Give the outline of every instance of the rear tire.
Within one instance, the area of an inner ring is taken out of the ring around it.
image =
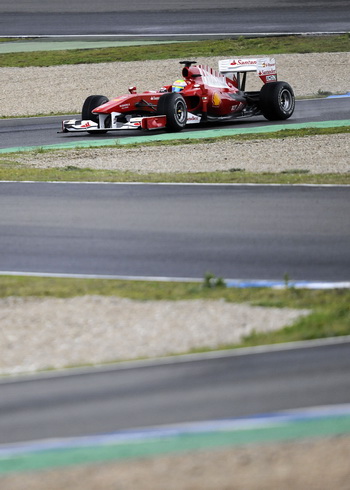
[[[181,94],[177,93],[169,93],[161,96],[158,102],[157,109],[157,115],[166,115],[166,127],[169,131],[176,132],[181,131],[185,127],[187,120],[187,106],[185,100]]]
[[[92,95],[87,97],[83,105],[82,110],[82,120],[91,120],[96,123],[100,122],[97,114],[93,114],[92,111],[97,107],[105,103],[110,99],[102,95]],[[88,131],[89,134],[104,134],[108,131],[102,130],[98,131],[97,129],[93,131]]]
[[[273,82],[267,83],[260,89],[260,105],[261,111],[264,117],[269,120],[284,120],[289,118],[293,114],[295,106],[295,99],[292,87],[288,83],[280,81],[282,82]]]

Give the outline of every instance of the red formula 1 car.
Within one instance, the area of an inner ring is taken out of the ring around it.
[[[204,65],[196,65],[196,61],[182,61],[182,79],[155,91],[137,92],[136,87],[129,87],[129,93],[109,100],[103,95],[90,95],[83,104],[81,120],[66,120],[62,122],[62,132],[78,132],[83,131],[93,134],[100,134],[109,131],[137,129],[149,130],[164,129],[171,131],[180,131],[187,125],[208,122],[233,121],[234,119],[262,115],[269,120],[285,120],[293,114],[295,103],[293,90],[287,82],[277,81],[277,74],[275,60],[270,58],[239,58],[219,61],[219,72]],[[246,91],[247,72],[256,72],[263,83],[260,91]]]

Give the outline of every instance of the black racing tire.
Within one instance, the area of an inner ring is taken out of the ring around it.
[[[158,102],[157,109],[157,115],[166,115],[166,127],[169,131],[173,132],[177,132],[182,130],[185,126],[187,121],[187,106],[185,100],[181,94],[173,92],[175,93],[168,93],[161,96]]]
[[[277,82],[271,82],[264,84],[260,91],[260,97],[259,102],[261,111],[264,117],[269,120],[286,120],[293,114],[295,106],[295,96],[292,87],[287,82],[279,81]]]
[[[92,95],[87,97],[83,104],[82,111],[82,120],[91,120],[94,122],[98,123],[99,121],[98,115],[91,113],[95,108],[105,103],[109,100],[106,96],[100,95]],[[93,134],[104,134],[108,131],[102,130],[99,131],[96,130],[92,131],[88,131],[88,133]]]

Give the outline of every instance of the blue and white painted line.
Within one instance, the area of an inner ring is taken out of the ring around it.
[[[137,443],[143,441],[156,440],[188,434],[196,434],[229,431],[242,431],[267,428],[277,428],[290,423],[344,416],[350,417],[350,404],[341,404],[339,405],[315,407],[268,413],[239,418],[202,421],[151,427],[132,430],[124,430],[111,433],[52,439],[0,445],[0,458],[16,454],[56,449],[84,447],[101,445],[120,444],[132,442]]]
[[[329,289],[350,289],[350,281],[337,282],[315,281],[284,281],[262,280],[238,280],[226,279],[225,282],[226,286],[231,288],[260,288],[283,289],[289,288],[304,289],[324,290]]]
[[[298,281],[290,280],[270,280],[248,279],[239,279],[223,278],[226,287],[231,288],[260,288],[283,289],[289,288],[322,290],[333,289],[350,289],[350,281],[312,281],[302,280]],[[0,271],[0,276],[13,276],[36,277],[69,278],[74,279],[94,279],[135,281],[158,282],[170,282],[199,283],[204,281],[204,277],[200,278],[196,277],[182,277],[160,276],[142,276],[124,275],[84,274],[44,272],[8,271]]]
[[[43,440],[0,445],[0,474],[5,474],[23,471],[41,470],[50,468],[124,459],[151,457],[168,453],[177,453],[184,451],[236,446],[254,443],[263,443],[300,440],[305,438],[326,437],[350,434],[350,404],[318,407],[255,415],[250,417],[185,423],[165,426],[151,427],[141,429],[118,431],[113,433]]]
[[[326,98],[337,98],[350,97],[350,92],[348,92],[344,94],[332,95],[331,95]]]

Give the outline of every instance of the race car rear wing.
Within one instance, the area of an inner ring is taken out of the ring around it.
[[[273,58],[237,58],[233,59],[219,60],[219,71],[228,78],[232,78],[236,80],[240,90],[245,90],[246,78],[246,74],[249,72],[257,72],[257,74],[264,83],[267,83],[277,81],[277,73],[275,59]]]

